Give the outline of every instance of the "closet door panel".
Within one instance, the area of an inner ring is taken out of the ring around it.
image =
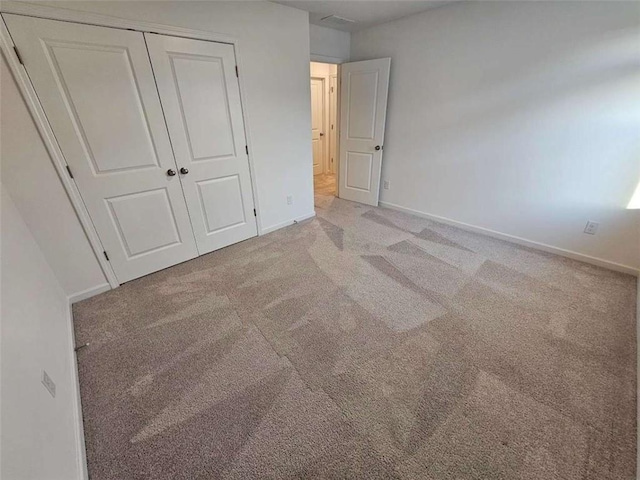
[[[241,106],[233,45],[152,34],[145,34],[152,64],[168,128],[180,174],[198,248],[202,254],[257,235],[257,228],[253,210],[254,206]]]
[[[63,153],[118,279],[121,283],[194,257],[197,250],[179,177],[167,174],[177,170],[143,35],[137,32],[5,14],[4,17]]]

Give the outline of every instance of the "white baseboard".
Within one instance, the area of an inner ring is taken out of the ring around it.
[[[71,305],[70,303],[68,309],[68,330],[71,380],[75,391],[72,393],[73,403],[75,430],[76,453],[78,470],[78,476],[79,480],[88,480],[88,472],[82,412],[79,379],[77,361],[75,349],[75,335]]]
[[[504,233],[439,216],[415,210],[388,202],[380,201],[380,206],[399,211],[460,228],[464,230],[485,235],[510,242],[573,259],[612,270],[637,276],[640,276],[640,271],[633,267],[613,262],[603,259],[556,247]]]
[[[105,283],[73,294],[68,297],[70,306],[72,304],[91,297],[107,291],[111,289],[110,283]]]
[[[309,213],[293,219],[268,227],[262,229],[261,235],[267,234],[280,229],[291,225],[295,223],[299,222],[315,217],[316,214],[314,210],[313,212]]]

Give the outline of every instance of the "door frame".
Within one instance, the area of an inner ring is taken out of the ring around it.
[[[334,173],[336,177],[336,191],[335,196],[339,199],[340,165],[340,142],[341,120],[341,90],[342,92],[341,76],[342,64],[337,64],[336,81],[336,106],[335,104],[336,112],[336,132],[335,139],[336,143],[335,152]],[[349,61],[341,62],[342,63],[346,63]]]
[[[339,96],[340,90],[339,86],[340,80],[340,67],[338,64],[337,73],[329,75],[329,118],[328,122],[329,132],[329,139],[328,170],[335,175],[337,181],[337,177],[339,158],[339,112],[340,100]],[[335,122],[333,132],[336,139],[332,140],[331,122],[333,118],[335,118]],[[332,84],[332,80],[334,80],[335,87],[335,91],[331,92]],[[334,155],[334,160],[333,164],[330,163],[332,152]],[[331,102],[333,96],[335,101]],[[337,193],[337,183],[336,185],[336,195]]]
[[[49,155],[86,235],[97,260],[112,289],[120,285],[110,264],[104,255],[104,249],[77,187],[74,181],[69,177],[66,161],[56,140],[53,131],[26,71],[17,54],[10,34],[3,18],[0,19],[0,49],[6,60]],[[124,19],[107,15],[75,11],[47,5],[38,5],[4,0],[0,5],[0,14],[5,13],[127,30],[134,30],[142,33],[146,32],[230,44],[234,47],[235,60],[239,71],[244,72],[238,39],[229,35],[142,21]],[[260,220],[260,212],[254,163],[250,153],[248,159],[258,235],[264,235]],[[238,75],[240,99],[246,142],[249,152],[253,152],[244,99],[247,98],[243,75]]]
[[[325,105],[325,136],[329,137],[330,120],[331,122],[329,110],[331,106],[328,101],[330,93],[330,79],[336,76],[336,126],[336,153],[333,172],[336,177],[336,191],[335,196],[339,198],[338,188],[340,171],[339,167],[340,157],[340,126],[341,86],[341,63],[348,63],[348,59],[321,56],[312,54],[310,58],[310,62],[322,63],[336,65],[337,69],[336,74],[330,74],[325,77],[310,75],[310,79],[324,79],[325,94],[324,101],[330,105]],[[324,174],[330,170],[330,141],[327,137],[324,170]],[[312,170],[312,182],[314,176]]]

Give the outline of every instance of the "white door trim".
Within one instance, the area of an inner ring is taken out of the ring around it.
[[[339,106],[339,74],[329,74],[329,114],[328,127],[329,141],[328,170],[335,175],[337,171],[337,167],[339,162]],[[332,80],[334,85],[335,90],[331,93],[332,84]],[[332,154],[334,158],[333,165],[331,162],[331,158]],[[334,121],[333,128],[332,127],[332,120]],[[337,183],[336,185],[336,196],[337,194]]]
[[[135,30],[143,32],[158,33],[173,36],[189,37],[224,43],[236,44],[236,39],[232,36],[205,31],[136,20],[132,20],[106,15],[72,10],[53,6],[5,0],[0,7],[0,13],[11,13],[41,18],[117,28]]]
[[[341,121],[341,91],[342,88],[341,83],[341,73],[342,67],[340,63],[337,67],[336,90],[336,126],[335,124],[336,132],[336,144],[335,153],[336,155],[334,165],[334,172],[336,177],[335,184],[336,189],[335,192],[335,196],[339,198],[340,172],[340,147],[341,137],[340,139]]]
[[[0,13],[10,13],[34,17],[115,28],[132,30],[232,44],[234,48],[239,74],[240,95],[246,142],[249,150],[249,167],[254,203],[256,209],[258,236],[267,233],[262,227],[256,178],[252,155],[253,150],[250,131],[247,120],[246,90],[242,73],[243,69],[238,40],[229,35],[135,20],[131,20],[105,15],[6,0],[0,3]],[[4,55],[20,91],[40,133],[57,172],[75,210],[101,268],[112,288],[118,287],[119,283],[111,266],[104,256],[104,249],[77,188],[75,184],[69,177],[66,170],[66,161],[58,145],[50,125],[25,69],[20,62],[14,49],[14,45],[3,18],[0,22],[0,49]]]
[[[310,53],[310,61],[313,62],[325,63],[338,64],[338,65],[349,61],[349,58],[334,57],[317,54]]]

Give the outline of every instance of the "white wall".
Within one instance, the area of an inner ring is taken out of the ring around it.
[[[101,14],[133,20],[138,20],[229,35],[237,39],[242,82],[244,86],[243,105],[252,161],[257,185],[256,197],[259,224],[263,231],[272,231],[314,214],[310,122],[309,57],[309,30],[308,15],[304,11],[267,2],[154,2],[135,2],[55,2],[55,7]],[[70,203],[61,194],[61,186],[49,161],[45,168],[44,154],[34,129],[29,123],[15,94],[13,85],[9,85],[5,109],[5,86],[2,91],[3,103],[2,131],[9,145],[3,147],[3,174],[10,178],[10,188],[23,215],[69,294],[95,287],[106,281],[95,269],[97,262],[86,253],[86,240],[76,219],[69,216]],[[293,195],[293,205],[287,205],[286,197]],[[53,3],[40,2],[44,6],[51,7]],[[62,234],[68,245],[59,238]]]
[[[606,2],[460,2],[354,33],[351,40],[351,61],[391,56],[391,78],[382,177],[390,182],[391,189],[381,191],[381,201],[640,269],[640,212],[625,209],[640,178],[640,52],[640,10],[636,2]],[[601,223],[596,237],[581,233],[588,219]]]
[[[8,191],[60,282],[65,293],[70,296],[101,285],[105,286],[107,281],[98,263],[42,141],[6,63],[3,55],[0,68],[0,175]]]
[[[350,45],[351,33],[311,24],[310,27],[310,52],[313,60],[339,63],[343,63],[349,60],[350,56]]]
[[[70,314],[67,296],[3,185],[1,189],[1,248],[0,252],[1,286],[1,395],[1,457],[0,477],[7,479],[38,479],[65,480],[81,478],[82,452],[79,434],[79,416],[75,365],[72,361]],[[56,397],[52,397],[41,383],[41,372],[44,367],[56,385]]]

